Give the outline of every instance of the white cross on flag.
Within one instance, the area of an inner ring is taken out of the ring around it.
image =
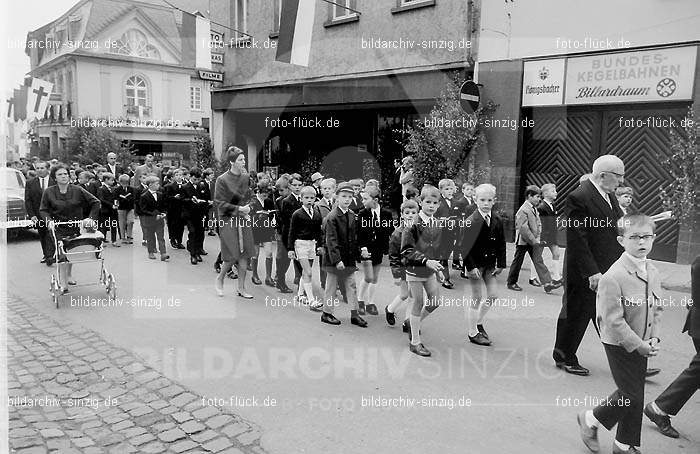
[[[27,120],[30,122],[36,118],[43,118],[45,112],[48,106],[53,84],[50,82],[36,78],[32,78],[31,85],[28,89],[27,94]]]

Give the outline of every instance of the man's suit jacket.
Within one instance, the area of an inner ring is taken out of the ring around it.
[[[363,207],[362,201],[362,197],[359,195],[357,196],[353,196],[353,198],[349,208],[352,211],[356,214],[360,213],[359,212]]]
[[[567,285],[574,284],[585,288],[589,286],[588,278],[598,273],[605,273],[612,264],[619,258],[623,251],[622,247],[617,241],[617,221],[622,214],[615,196],[610,194],[611,208],[595,187],[591,181],[587,180],[567,196],[565,205],[566,229],[565,278]]]
[[[326,218],[326,222],[323,228],[323,244],[324,250],[323,261],[323,265],[329,267],[335,267],[341,260],[348,271],[356,269],[356,263],[360,257],[359,248],[357,247],[356,228],[356,215],[350,209],[344,215],[337,205],[331,211]]]
[[[185,184],[184,182],[178,185],[175,181],[172,181],[164,186],[163,190],[166,200],[169,214],[179,217],[182,215],[183,202],[186,196],[184,189]],[[179,194],[181,198],[175,198]]]
[[[157,199],[156,201],[150,191],[146,190],[141,196],[140,201],[140,207],[142,215],[142,222],[145,227],[151,227],[157,223],[155,215],[166,213],[167,202],[163,193],[158,191],[157,195]]]
[[[29,217],[35,216],[40,219],[39,210],[43,193],[46,188],[43,191],[38,177],[35,177],[27,182],[25,188],[25,208]],[[55,180],[54,180],[49,177],[47,187],[52,186],[56,184]]]
[[[689,311],[683,331],[688,333],[692,338],[700,339],[700,260],[700,256],[697,256],[694,261],[691,268],[691,294],[694,304],[688,306]]]
[[[333,203],[335,202],[328,203],[328,202],[325,198],[321,197],[318,201],[315,202],[315,205],[318,209],[323,219],[323,225],[325,225],[325,220],[327,216],[333,208]]]
[[[97,197],[100,201],[101,204],[100,209],[100,217],[109,217],[115,214],[115,210],[113,208],[115,197],[116,197],[113,191],[113,189],[102,184],[97,190]]]
[[[282,199],[281,204],[280,215],[278,219],[278,224],[280,227],[280,233],[284,242],[286,242],[289,237],[289,231],[291,222],[291,218],[294,212],[302,206],[301,201],[291,192],[286,198]]]
[[[441,197],[439,206],[435,213],[435,217],[444,219],[445,223],[443,239],[444,245],[447,250],[451,252],[452,242],[457,238],[459,230],[460,221],[463,216],[463,206],[453,198],[450,201],[450,206],[443,197]]]
[[[501,268],[506,268],[506,244],[502,219],[493,211],[491,213],[490,225],[487,225],[479,210],[475,210],[467,219],[463,232],[463,236],[461,242],[462,254],[466,270],[470,271],[475,268],[490,268],[494,267]]]
[[[115,169],[113,170],[109,163],[105,163],[104,166],[107,170],[108,172],[113,174],[115,178],[115,182],[116,180],[117,182],[119,175],[126,173],[126,171],[124,167],[118,163],[115,164]]]
[[[543,245],[557,245],[557,215],[556,210],[551,207],[548,203],[542,200],[538,206],[537,209],[539,213],[542,228],[541,233],[541,237],[540,239]]]
[[[603,275],[599,283],[596,298],[596,322],[600,330],[601,341],[606,344],[621,346],[629,352],[633,352],[646,341],[653,337],[659,338],[661,312],[663,308],[663,297],[661,289],[661,279],[658,271],[651,263],[647,263],[647,274],[645,278],[627,254],[623,254]]]
[[[516,245],[534,245],[540,241],[542,226],[537,209],[533,205],[526,201],[518,210],[515,217],[516,241]]]
[[[211,200],[211,196],[208,184],[200,181],[196,186],[190,181],[189,181],[182,186],[183,199],[181,200],[182,206],[182,217],[185,219],[193,219],[197,220],[203,217],[207,214],[209,208],[209,204],[205,202],[199,202],[195,203],[191,198],[195,196],[198,200],[205,201]]]
[[[137,166],[134,173],[132,184],[136,188],[140,183],[140,176],[143,174],[153,173],[155,175],[159,178],[161,178],[162,169],[154,165],[152,168],[150,168],[144,164],[143,165]]]
[[[377,220],[378,224],[373,222],[373,217],[372,210],[365,208],[361,209],[357,216],[357,240],[359,248],[367,247],[371,255],[372,263],[377,264],[381,263],[384,255],[388,254],[389,238],[394,228],[393,223],[393,217],[390,211],[385,208],[380,207],[379,219]]]

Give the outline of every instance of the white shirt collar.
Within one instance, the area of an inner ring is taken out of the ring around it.
[[[148,190],[151,194],[155,196],[157,195],[157,191],[155,191],[149,188]]]
[[[419,210],[419,215],[423,222],[428,223],[432,222],[432,219],[434,219],[434,217],[430,217],[428,216],[421,210],[420,212]]]
[[[644,273],[646,273],[646,268],[647,258],[637,258],[633,256],[625,251],[624,253],[632,262],[638,269]]]
[[[542,200],[546,203],[547,203],[547,204],[550,208],[550,209],[554,210],[553,204],[548,201],[545,199]]]
[[[381,218],[380,217],[380,208],[378,204],[374,209],[370,210],[375,214],[376,214],[377,219]]]
[[[485,221],[486,216],[488,216],[492,218],[491,211],[489,211],[485,213],[480,210],[477,210]]]
[[[349,210],[350,212],[349,208],[347,209],[343,209],[342,207],[338,206],[338,209],[344,214],[346,214]]]

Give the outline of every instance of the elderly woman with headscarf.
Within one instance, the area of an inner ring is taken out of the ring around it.
[[[229,170],[216,179],[214,194],[214,204],[218,210],[222,265],[216,281],[216,291],[219,296],[223,296],[223,285],[226,274],[236,262],[238,270],[238,296],[248,299],[254,297],[245,291],[245,281],[247,262],[253,255],[255,251],[251,221],[249,202],[251,198],[250,179],[246,166],[246,155],[240,148],[232,146],[223,153],[222,162],[229,164]]]

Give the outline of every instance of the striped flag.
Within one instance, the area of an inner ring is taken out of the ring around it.
[[[182,27],[181,35],[182,41],[182,65],[185,67],[192,67],[211,70],[211,50],[210,46],[211,32],[211,25],[209,20],[204,17],[198,11],[194,14],[183,12]]]
[[[282,0],[282,6],[280,27],[276,58],[277,61],[304,66],[308,66],[309,61],[312,33],[314,22],[316,0]]]

